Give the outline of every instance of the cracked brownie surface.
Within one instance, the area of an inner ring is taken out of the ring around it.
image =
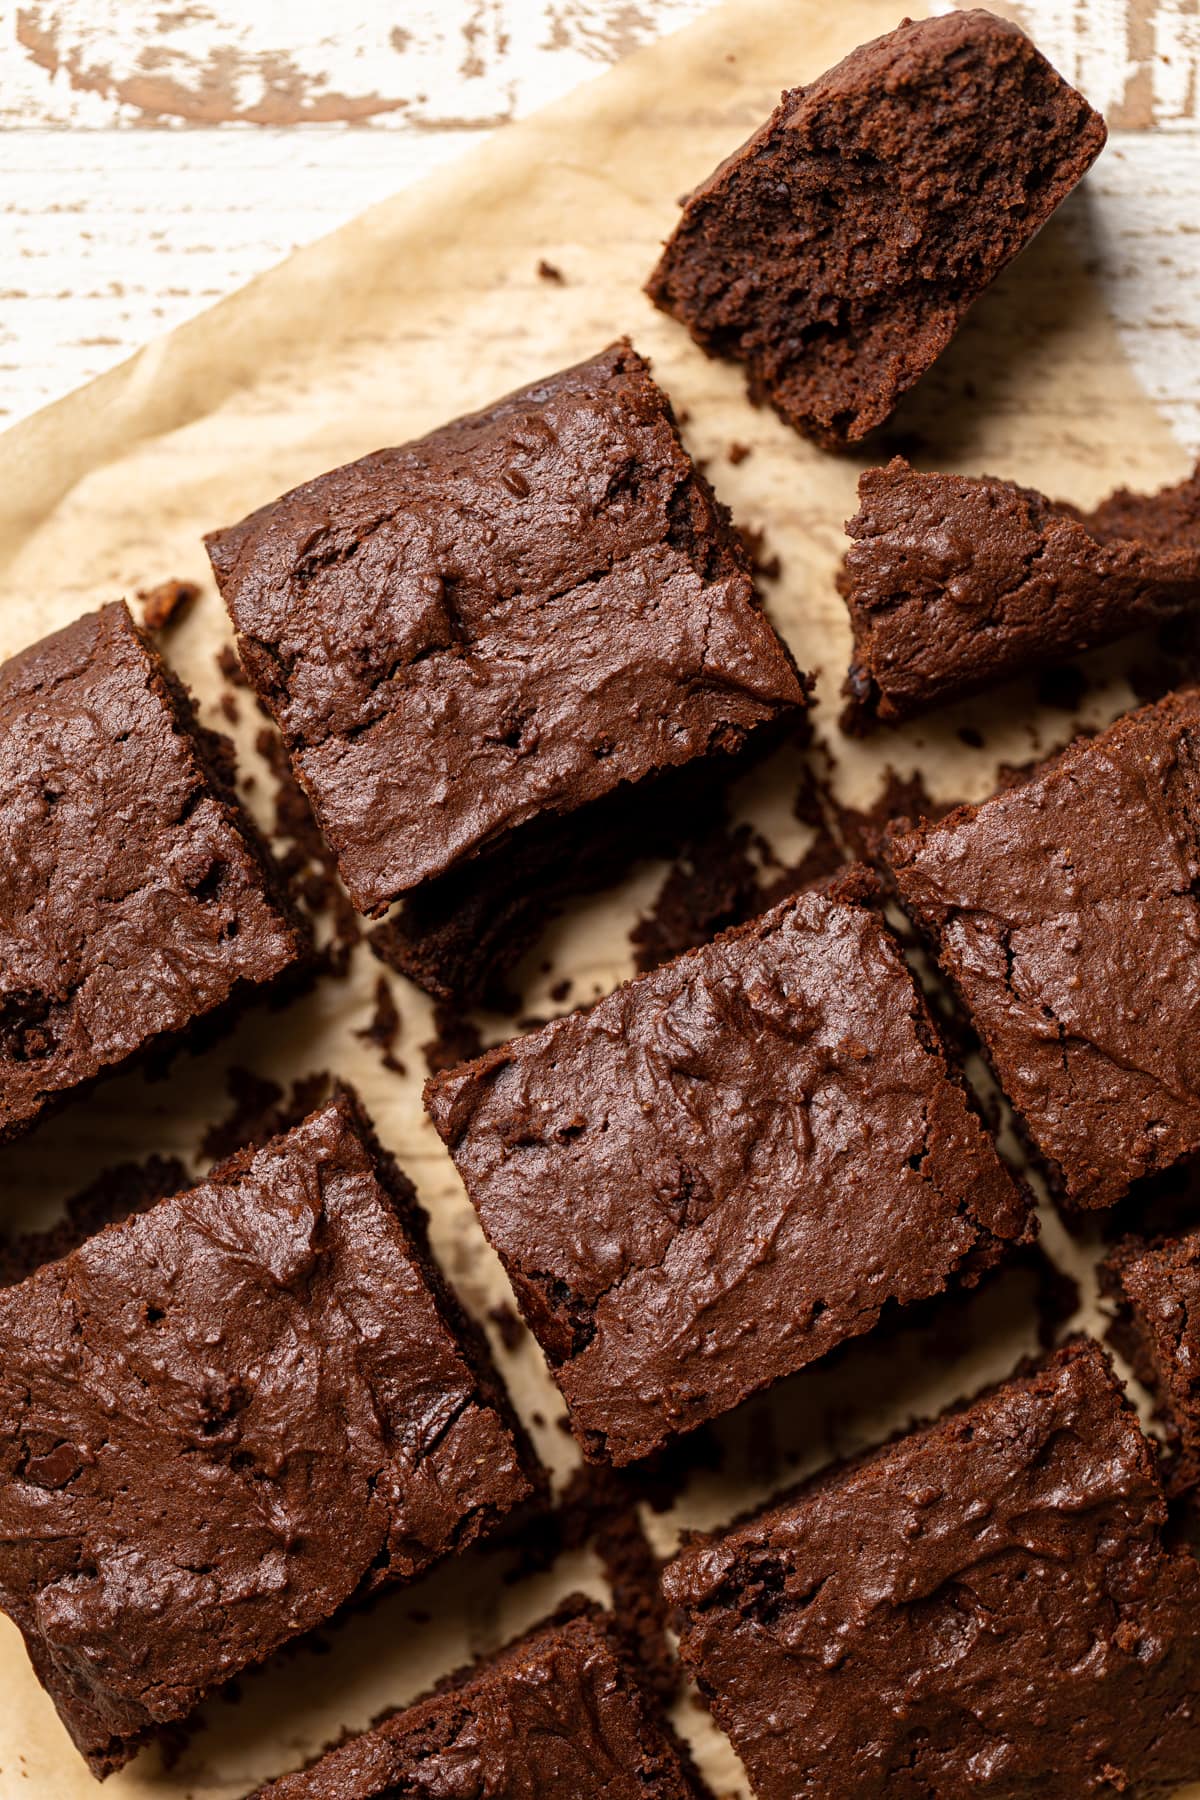
[[[653,301],[682,321],[707,351],[745,364],[752,393],[769,400],[789,424],[832,449],[858,439],[887,419],[899,398],[946,348],[972,302],[1036,233],[1093,162],[1106,140],[1103,121],[1014,25],[979,9],[900,26],[860,48],[808,86],[786,92],[771,119],[685,200],[682,217],[646,289]]]
[[[409,1578],[474,1538],[539,1487],[540,1475],[475,1332],[467,1325],[426,1252],[423,1219],[409,1183],[377,1147],[352,1097],[343,1092],[293,1131],[222,1166],[208,1181],[100,1234],[0,1296],[0,1602],[22,1631],[33,1664],[79,1748],[99,1776],[121,1765],[155,1728],[186,1716],[206,1693],[375,1586]]]
[[[1163,1545],[1166,1507],[1153,1452],[1099,1345],[1077,1339],[1031,1373],[1018,1376],[936,1423],[826,1475],[723,1535],[693,1541],[666,1571],[663,1584],[681,1619],[681,1653],[741,1756],[759,1800],[972,1800],[985,1791],[1000,1800],[1080,1800],[1080,1796],[1166,1795],[1200,1768],[1200,1573],[1190,1552]]]
[[[251,1800],[390,1800],[398,1794],[540,1800],[707,1800],[708,1793],[665,1717],[639,1684],[620,1651],[612,1617],[574,1597],[555,1616],[504,1649],[442,1683],[437,1692],[331,1749],[308,1768],[264,1786]]]
[[[249,678],[277,720],[355,904],[370,913],[540,814],[572,810],[652,771],[741,746],[751,730],[803,704],[804,686],[757,603],[747,559],[727,516],[680,443],[668,402],[631,345],[623,343],[401,448],[385,450],[322,476],[207,541]]]
[[[916,1301],[977,1273],[1032,1230],[1028,1207],[946,1064],[927,1011],[894,941],[875,913],[852,899],[806,893],[618,990],[585,1013],[566,1017],[429,1082],[426,1102],[566,1398],[574,1431],[588,1455],[624,1464],[873,1326],[885,1304]]]
[[[895,722],[1046,662],[1078,653],[1173,616],[1200,601],[1200,467],[1185,481],[1146,496],[1119,490],[1090,513],[1003,480],[917,472],[898,456],[884,468],[865,471],[858,484],[859,510],[845,528],[853,540],[839,576],[855,639],[847,686],[850,728]]]
[[[940,962],[964,1001],[998,1079],[1060,1190],[1077,1206],[1110,1206],[1139,1177],[1171,1166],[1200,1147],[1200,697],[1183,691],[1124,717],[1097,738],[1080,740],[1018,787],[892,838],[886,852],[902,902],[935,943]]]
[[[119,602],[84,617],[0,666],[0,1142],[30,1127],[49,1105],[168,1034],[179,1033],[247,987],[272,981],[303,957],[308,941],[229,782],[222,742],[196,724],[188,698]]]

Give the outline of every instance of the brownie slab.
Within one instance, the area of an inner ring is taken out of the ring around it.
[[[318,478],[207,542],[253,687],[274,715],[356,907],[372,913],[539,815],[567,813],[653,771],[740,746],[753,729],[803,704],[804,687],[757,603],[746,555],[722,508],[682,447],[669,405],[640,356],[625,342],[410,444],[380,452]]]
[[[1139,1177],[1171,1167],[1200,1146],[1200,698],[1190,691],[1127,715],[1095,739],[1081,739],[1016,788],[892,838],[886,850],[902,903],[935,944],[942,967],[959,992],[1001,1085],[1058,1190],[1077,1207],[1110,1206]]]
[[[1154,1398],[1158,1414],[1168,1428],[1169,1482],[1173,1495],[1192,1490],[1200,1483],[1200,1233],[1190,1233],[1153,1245],[1129,1238],[1114,1247],[1100,1267],[1100,1289],[1116,1308],[1110,1339]]]
[[[0,665],[0,1143],[27,1129],[56,1101],[258,985],[274,981],[304,958],[308,940],[226,775],[223,742],[197,725],[188,698],[120,602],[84,617]]]
[[[476,1334],[461,1315],[427,1253],[423,1218],[409,1182],[379,1149],[354,1099],[344,1092],[289,1133],[224,1165],[207,1181],[101,1233],[0,1296],[0,1603],[22,1631],[35,1670],[96,1775],[118,1768],[155,1729],[186,1716],[206,1693],[379,1585],[411,1579],[537,1492],[541,1478]]]
[[[1200,1772],[1200,1572],[1190,1554],[1164,1547],[1165,1503],[1153,1455],[1099,1345],[1081,1339],[962,1410],[822,1478],[721,1536],[692,1542],[666,1571],[663,1586],[681,1616],[681,1653],[745,1763],[758,1800],[978,1800],[1081,1800],[1082,1796],[1165,1794]]]
[[[706,1792],[665,1716],[641,1686],[621,1652],[611,1617],[577,1600],[497,1654],[461,1671],[427,1698],[339,1744],[306,1769],[266,1785],[251,1800],[388,1800],[400,1794],[530,1800],[703,1800]]]
[[[744,363],[753,396],[767,399],[793,427],[832,449],[861,438],[889,417],[899,398],[946,348],[971,303],[1040,228],[1093,162],[1106,140],[1104,123],[1012,24],[976,9],[912,23],[865,44],[812,84],[786,92],[768,122],[691,194],[647,288],[652,300],[682,321],[708,353]]]
[[[997,478],[918,473],[898,456],[884,468],[868,470],[859,478],[859,513],[845,527],[852,541],[839,578],[854,633],[854,652],[845,688],[850,704],[844,724],[862,731],[877,722],[891,724],[1020,673],[1163,621],[1200,603],[1200,467],[1185,481],[1148,496],[1120,490],[1090,513]]]
[[[894,941],[874,912],[848,898],[806,893],[619,989],[584,1014],[569,1015],[428,1082],[425,1100],[566,1399],[574,1432],[589,1457],[625,1464],[873,1326],[883,1306],[936,1295],[954,1278],[971,1278],[1032,1231],[1028,1202],[1007,1173],[942,1055],[930,1018]]]

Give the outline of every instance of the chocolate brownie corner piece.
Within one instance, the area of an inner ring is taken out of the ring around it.
[[[387,1800],[399,1793],[518,1796],[523,1800],[711,1800],[668,1720],[641,1685],[621,1651],[611,1618],[594,1605],[576,1598],[506,1648],[457,1673],[431,1695],[331,1749],[304,1770],[266,1785],[251,1800]]]
[[[566,1399],[573,1430],[589,1458],[628,1463],[873,1326],[883,1306],[925,1298],[977,1273],[1032,1232],[1028,1198],[1011,1179],[946,1062],[922,999],[889,931],[849,884],[831,896],[806,892],[618,990],[584,1014],[569,1015],[428,1082],[425,1100]]]
[[[1170,1491],[1176,1495],[1196,1489],[1200,1481],[1200,1232],[1152,1244],[1128,1238],[1114,1247],[1100,1267],[1100,1289],[1116,1310],[1109,1338],[1154,1398],[1156,1410],[1168,1429]]]
[[[853,657],[845,688],[850,704],[843,724],[855,732],[899,722],[915,713],[1174,616],[1200,602],[1200,468],[1186,481],[1147,496],[1120,490],[1089,514],[1002,479],[916,472],[900,457],[883,468],[868,470],[859,478],[859,510],[845,527],[852,540],[839,577],[854,634]]]
[[[885,850],[901,901],[933,943],[980,1036],[993,1070],[1059,1193],[1074,1207],[1111,1206],[1138,1178],[1172,1167],[1200,1149],[1200,790],[1200,693],[1180,692],[1122,718],[1098,737],[1079,740],[1018,786],[891,839]]]
[[[422,1220],[409,1183],[378,1149],[353,1098],[344,1091],[290,1132],[228,1161],[205,1182],[91,1238],[75,1251],[0,1294],[0,1603],[22,1631],[34,1668],[96,1775],[119,1768],[145,1738],[189,1713],[204,1695],[381,1584],[410,1579],[537,1494],[542,1477],[476,1336],[468,1336],[425,1246]]]
[[[898,399],[946,348],[971,303],[1041,227],[1090,166],[1106,140],[1104,123],[1015,26],[981,9],[910,23],[861,47],[810,85],[787,92],[770,120],[685,201],[683,215],[646,289],[655,303],[681,320],[706,351],[745,363],[752,392],[769,400],[789,424],[832,449],[856,440],[888,418]]]
[[[253,986],[272,982],[303,960],[308,942],[263,848],[227,781],[222,742],[198,726],[186,694],[119,602],[74,622],[0,666],[0,1142],[27,1129],[53,1104],[101,1074],[115,1071],[156,1041],[182,1033]]]
[[[380,452],[318,478],[207,542],[250,681],[274,715],[356,907],[370,914],[539,817],[570,812],[660,769],[740,747],[754,729],[804,705],[805,686],[759,607],[745,553],[726,513],[682,447],[669,404],[634,348],[624,342],[406,446]]]
[[[758,1800],[972,1800],[981,1793],[1074,1800],[1086,1795],[1165,1794],[1200,1773],[1200,1573],[1190,1553],[1163,1544],[1166,1508],[1153,1453],[1099,1345],[1078,1339],[1046,1361],[942,1419],[816,1481],[719,1537],[693,1540],[665,1573],[664,1587],[681,1620],[681,1653],[742,1758]]]

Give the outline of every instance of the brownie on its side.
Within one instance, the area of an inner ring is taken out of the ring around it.
[[[810,85],[787,92],[769,121],[690,195],[647,290],[654,302],[683,322],[706,351],[745,363],[752,393],[768,400],[791,426],[833,449],[860,438],[888,418],[899,398],[946,348],[971,303],[1040,228],[1089,167],[1106,140],[1104,123],[1013,25],[977,9],[902,26],[860,48]]]
[[[899,456],[884,468],[868,470],[859,478],[859,513],[845,527],[852,540],[839,579],[854,634],[853,658],[844,690],[850,702],[843,725],[865,731],[877,722],[891,724],[1029,669],[1089,649],[1200,604],[1200,467],[1185,481],[1148,496],[1120,490],[1089,514],[998,478],[917,473]]]
[[[681,1653],[745,1763],[759,1800],[977,1800],[1079,1800],[1086,1795],[1165,1793],[1200,1773],[1200,1571],[1189,1553],[1164,1547],[1165,1504],[1153,1453],[1099,1345],[1080,1339],[962,1409],[816,1481],[719,1537],[692,1541],[665,1573],[664,1588],[681,1615]]]
[[[1108,1254],[1100,1269],[1101,1290],[1114,1305],[1116,1314],[1108,1336],[1155,1399],[1157,1411],[1167,1427],[1170,1451],[1169,1484],[1174,1495],[1200,1486],[1200,1233],[1189,1234],[1152,1245],[1136,1239],[1125,1239]]]
[[[207,542],[250,680],[276,720],[356,907],[370,915],[536,818],[569,812],[658,770],[740,747],[753,730],[803,706],[805,687],[759,607],[741,540],[682,446],[668,402],[639,355],[625,342],[399,449],[384,450],[308,483]]]
[[[1018,787],[892,838],[885,849],[902,903],[934,942],[942,967],[959,992],[1001,1085],[1060,1193],[1077,1207],[1110,1206],[1137,1178],[1167,1168],[1200,1149],[1200,694],[1188,691],[1125,716],[1097,738],[1079,740]]]
[[[0,666],[0,1143],[31,1127],[51,1105],[165,1037],[180,1033],[253,986],[272,982],[301,961],[309,947],[265,850],[234,794],[223,741],[197,725],[188,697],[119,602],[82,618]]]
[[[459,1672],[426,1698],[337,1745],[304,1770],[264,1786],[251,1800],[389,1800],[395,1795],[494,1796],[518,1800],[705,1800],[706,1791],[668,1720],[641,1685],[622,1652],[610,1617],[588,1602],[574,1598],[554,1616],[502,1650]]]
[[[588,1457],[628,1463],[873,1326],[882,1308],[938,1294],[955,1278],[970,1279],[1033,1231],[1029,1208],[949,1070],[924,1003],[890,934],[848,881],[835,895],[802,894],[618,990],[584,1014],[569,1015],[428,1082],[425,1100],[566,1399],[573,1429]]]
[[[469,1326],[432,1263],[412,1186],[377,1145],[353,1097],[344,1092],[292,1131],[221,1166],[205,1183],[101,1233],[0,1296],[0,1604],[22,1630],[33,1665],[81,1752],[99,1777],[122,1765],[156,1729],[186,1716],[206,1693],[379,1585],[410,1579],[540,1491],[542,1477],[474,1327]]]

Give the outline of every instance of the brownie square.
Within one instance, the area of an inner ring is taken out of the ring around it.
[[[1200,1773],[1200,1576],[1192,1555],[1163,1543],[1166,1508],[1153,1454],[1100,1346],[1081,1339],[963,1409],[823,1477],[721,1536],[691,1542],[665,1573],[664,1588],[681,1617],[681,1653],[742,1758],[758,1800],[967,1800],[1163,1794]]]
[[[745,363],[752,393],[769,401],[790,425],[831,449],[856,440],[887,419],[899,398],[946,348],[972,302],[1041,227],[1094,161],[1105,141],[1104,121],[1056,73],[1017,27],[980,9],[909,23],[862,46],[812,84],[786,92],[772,117],[683,202],[683,214],[646,289],[655,303],[682,321],[707,352]]]
[[[852,540],[839,579],[854,634],[853,658],[844,690],[852,703],[845,724],[862,731],[879,722],[891,724],[1020,673],[1173,617],[1200,602],[1200,467],[1185,481],[1147,496],[1119,490],[1090,513],[1003,480],[917,472],[899,457],[859,477],[859,511],[845,527]]]
[[[554,1616],[501,1651],[457,1673],[430,1696],[340,1743],[304,1770],[265,1785],[252,1800],[389,1800],[397,1794],[493,1797],[518,1800],[703,1800],[707,1792],[664,1714],[641,1685],[622,1652],[611,1618],[585,1600],[573,1599]]]
[[[935,944],[943,968],[960,993],[1001,1085],[1059,1192],[1077,1207],[1110,1206],[1139,1177],[1166,1168],[1200,1149],[1200,836],[1200,695],[1177,693],[1124,717],[1094,739],[1081,739],[1014,789],[893,838],[886,850],[901,900]]]
[[[752,730],[801,706],[805,688],[757,603],[747,557],[722,508],[682,447],[669,404],[633,347],[625,342],[401,448],[384,450],[308,483],[207,542],[249,679],[277,722],[356,907],[369,914],[537,817],[569,812],[659,769],[740,747]]]
[[[344,1092],[292,1131],[223,1165],[207,1181],[101,1233],[0,1296],[0,1603],[22,1631],[33,1664],[82,1754],[99,1777],[124,1764],[145,1737],[188,1714],[205,1694],[381,1584],[410,1580],[539,1491],[540,1474],[473,1327],[468,1326],[431,1260],[412,1186],[379,1148],[353,1097]]]
[[[309,945],[263,846],[233,793],[223,741],[197,726],[189,699],[119,602],[82,618],[0,666],[0,1143],[31,1127],[54,1102],[257,986],[273,981],[302,960]]]
[[[1100,1290],[1116,1308],[1109,1338],[1154,1398],[1158,1415],[1168,1428],[1169,1482],[1173,1495],[1189,1491],[1200,1485],[1200,1233],[1194,1232],[1153,1245],[1129,1238],[1114,1247],[1100,1267]]]
[[[589,1458],[626,1464],[875,1325],[883,1306],[920,1300],[978,1272],[1033,1232],[1028,1200],[1005,1169],[946,1061],[925,1006],[891,934],[850,883],[837,895],[805,893],[619,989],[585,1013],[569,1015],[429,1081],[425,1100],[564,1394],[575,1434]]]

